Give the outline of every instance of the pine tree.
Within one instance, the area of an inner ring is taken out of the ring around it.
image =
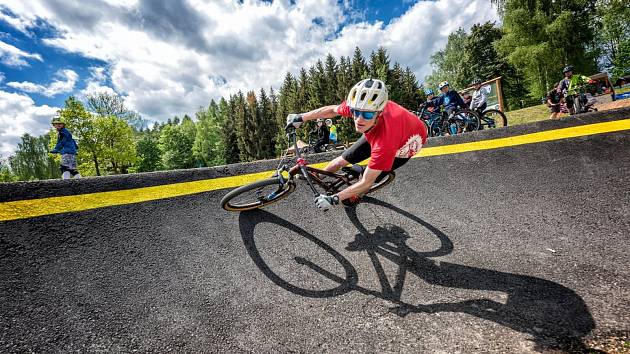
[[[325,71],[324,78],[325,82],[324,93],[324,105],[330,105],[338,103],[336,96],[337,82],[338,77],[337,76],[338,67],[335,58],[329,53],[326,58],[325,63]]]
[[[370,77],[372,78],[381,80],[389,86],[391,86],[391,83],[389,79],[389,64],[390,66],[389,58],[386,51],[383,47],[379,47],[377,51],[371,53],[369,67],[370,73]]]
[[[219,115],[221,116],[220,121],[221,121],[220,130],[222,153],[223,158],[226,164],[236,163],[240,161],[239,157],[240,153],[238,146],[238,141],[235,115],[234,110],[234,101],[233,96],[230,96],[229,103],[222,97],[219,103]]]
[[[275,157],[275,147],[274,140],[278,130],[277,127],[276,121],[272,113],[271,102],[264,89],[261,89],[258,106],[258,138],[259,150],[258,159],[267,159]]]
[[[355,49],[352,61],[352,74],[351,78],[352,86],[358,82],[363,79],[368,78],[369,74],[369,70],[361,51],[358,45]]]
[[[337,102],[341,102],[346,99],[350,89],[356,83],[352,81],[352,69],[350,59],[349,57],[343,57],[343,55],[340,59],[339,66],[337,74],[337,86],[335,90]]]

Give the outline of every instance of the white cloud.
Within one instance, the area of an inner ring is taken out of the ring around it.
[[[60,70],[54,75],[58,78],[52,82],[47,86],[26,81],[22,82],[8,82],[7,86],[29,93],[37,93],[45,96],[50,97],[63,93],[68,93],[73,91],[78,78],[78,74],[72,70],[67,69],[63,70]]]
[[[2,41],[0,41],[0,63],[4,64],[11,67],[20,67],[29,65],[25,59],[33,59],[37,60],[42,61],[42,57],[38,54],[32,54],[24,51],[16,47]]]
[[[26,133],[33,135],[40,135],[46,133],[50,128],[50,120],[59,108],[51,107],[47,105],[37,106],[33,100],[28,96],[4,91],[0,90],[0,155],[6,157],[12,155],[18,144],[21,140],[21,136]]]
[[[445,0],[416,2],[405,14],[389,23],[373,22],[348,23],[348,19],[365,19],[366,10],[357,8],[355,0],[296,0],[277,0],[270,2],[255,0],[236,1],[172,0],[165,2],[142,0],[129,1],[117,0],[70,2],[63,0],[3,0],[4,6],[11,11],[10,24],[26,30],[43,21],[56,29],[56,34],[42,40],[45,44],[73,53],[106,61],[107,69],[102,74],[111,78],[110,85],[92,75],[82,93],[97,90],[114,90],[123,95],[129,108],[137,110],[148,119],[164,120],[175,115],[192,114],[201,106],[207,105],[210,100],[225,97],[238,91],[266,89],[273,85],[277,90],[287,71],[294,73],[330,53],[335,57],[352,56],[355,46],[359,46],[366,57],[380,46],[387,48],[391,61],[411,68],[420,81],[431,71],[429,60],[431,54],[445,45],[449,33],[460,27],[467,29],[475,23],[499,19],[495,10],[487,0]],[[28,92],[42,92],[44,86],[28,83],[13,83]]]
[[[88,94],[104,92],[110,94],[116,94],[114,89],[106,85],[104,85],[107,79],[106,68],[102,67],[89,67],[90,77],[86,81],[86,87],[82,90],[78,96],[79,99],[84,99]]]

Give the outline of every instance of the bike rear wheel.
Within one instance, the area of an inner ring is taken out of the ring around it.
[[[229,211],[245,211],[260,208],[273,203],[285,197],[295,190],[295,185],[291,182],[281,185],[276,177],[258,181],[240,187],[233,190],[224,196],[221,201],[222,208]]]
[[[390,171],[381,179],[374,183],[366,194],[374,192],[386,186],[392,182],[395,178],[395,173],[394,171]]]
[[[494,128],[504,127],[508,125],[506,116],[502,111],[494,109],[490,109],[485,111],[484,111],[481,117],[481,121],[480,130]]]

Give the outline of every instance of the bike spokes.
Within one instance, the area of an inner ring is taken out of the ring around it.
[[[481,125],[482,129],[489,128],[498,128],[502,127],[507,126],[507,120],[505,116],[501,111],[492,109],[484,112],[483,117],[481,121]]]

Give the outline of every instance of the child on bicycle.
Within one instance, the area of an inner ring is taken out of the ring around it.
[[[487,95],[486,90],[481,88],[482,87],[482,83],[480,79],[475,79],[472,83],[474,90],[471,100],[470,105],[470,109],[477,112],[481,116],[483,112],[487,107]]]
[[[427,101],[432,100],[436,97],[434,92],[433,89],[429,88],[428,88],[424,90],[426,97],[426,99]],[[427,107],[427,110],[433,114],[437,114],[441,113],[441,106],[436,106],[438,107]]]
[[[454,115],[458,108],[466,108],[466,105],[461,97],[458,92],[450,90],[449,84],[447,81],[443,81],[438,85],[438,89],[442,92],[439,96],[431,100],[429,100],[424,104],[428,107],[435,107],[444,106],[444,112],[446,112],[448,121],[452,121]]]
[[[331,118],[339,115],[353,119],[356,132],[364,133],[361,138],[341,155],[333,160],[325,167],[326,171],[334,172],[349,164],[356,164],[370,157],[367,168],[363,171],[360,181],[334,195],[325,195],[321,194],[314,200],[318,209],[327,210],[341,202],[345,205],[353,205],[359,202],[362,195],[381,177],[405,164],[408,160],[418,152],[427,139],[427,130],[425,125],[412,113],[396,103],[388,99],[388,92],[384,83],[376,79],[365,79],[356,84],[350,91],[345,101],[338,105],[325,106],[309,112],[300,114],[288,114],[287,119],[287,128],[292,127],[297,128],[305,121],[321,118]]]

